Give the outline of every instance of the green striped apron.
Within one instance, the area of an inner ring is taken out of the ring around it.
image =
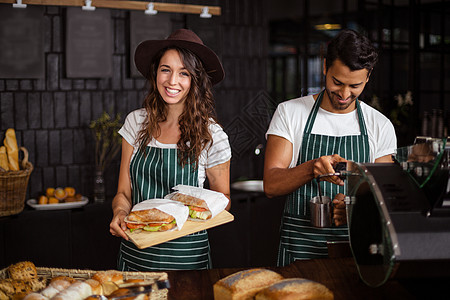
[[[204,230],[199,232],[167,242],[143,249],[139,249],[130,241],[122,240],[118,260],[118,269],[122,271],[147,271],[170,270],[207,269],[211,266],[208,233]],[[130,174],[132,189],[132,197],[133,205],[148,199],[162,198],[171,192],[171,188],[179,184],[198,186],[198,169],[194,168],[189,163],[183,168],[178,164],[177,149],[169,149],[153,147],[147,147],[147,152],[137,151],[130,164]]]
[[[287,265],[298,259],[324,258],[328,256],[326,241],[333,241],[348,240],[348,230],[346,225],[338,227],[322,228],[313,227],[310,222],[310,199],[318,195],[317,182],[313,180],[292,193],[287,197],[281,225],[281,235],[278,256],[278,265],[283,266]],[[338,154],[348,160],[359,162],[366,162],[370,161],[368,136],[362,112],[358,100],[356,100],[357,111],[361,135],[332,136],[313,134],[311,132],[325,91],[321,91],[310,113],[304,130],[301,148],[297,165],[316,158],[326,155]],[[345,194],[347,180],[344,186],[337,185],[324,181],[320,182],[323,195],[333,199],[336,194],[341,193]]]

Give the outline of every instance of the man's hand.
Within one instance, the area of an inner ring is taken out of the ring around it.
[[[331,155],[322,156],[315,160],[313,167],[314,177],[317,178],[318,176],[333,173],[335,173],[335,168],[336,164],[340,162],[347,162],[347,160],[336,154]],[[321,178],[321,180],[327,181],[335,184],[343,186],[345,182],[337,176],[326,176]]]
[[[345,199],[345,195],[341,193],[338,193],[335,197],[333,201],[333,217],[335,225],[335,226],[339,226],[347,224],[346,209],[346,205],[344,199]]]

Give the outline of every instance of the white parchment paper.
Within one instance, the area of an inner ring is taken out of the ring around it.
[[[178,185],[172,188],[176,192],[169,194],[164,197],[166,199],[170,199],[174,194],[179,193],[198,198],[203,200],[206,202],[209,209],[211,211],[212,217],[214,217],[225,209],[229,201],[229,199],[222,193],[203,188],[184,185]]]
[[[137,204],[133,207],[131,211],[137,211],[150,209],[155,208],[173,216],[176,220],[177,226],[177,230],[181,230],[189,215],[189,209],[185,206],[179,202],[167,199],[148,199]]]

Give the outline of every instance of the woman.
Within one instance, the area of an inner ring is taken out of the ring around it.
[[[118,260],[118,269],[124,271],[177,270],[184,269],[205,269],[211,267],[208,236],[206,230],[171,241],[140,250],[129,240],[125,233],[126,227],[124,220],[134,205],[147,199],[162,198],[171,192],[171,188],[179,184],[203,187],[207,177],[210,189],[224,193],[229,199],[229,171],[231,152],[227,136],[214,118],[215,111],[211,87],[224,78],[224,71],[216,54],[204,45],[200,38],[191,31],[184,29],[180,29],[171,34],[166,40],[151,40],[142,42],[137,48],[135,54],[135,62],[138,69],[148,80],[150,87],[149,92],[144,101],[143,108],[130,113],[119,132],[122,136],[122,154],[119,178],[118,191],[112,203],[113,217],[110,227],[112,235],[123,237]]]

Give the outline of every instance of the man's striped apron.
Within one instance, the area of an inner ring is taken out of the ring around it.
[[[118,269],[124,271],[146,271],[196,269],[208,269],[211,265],[209,252],[210,248],[207,232],[204,230],[199,232],[157,245],[143,249],[139,249],[130,241],[122,240],[118,261]],[[130,163],[130,173],[132,189],[132,197],[133,205],[148,199],[158,198],[162,198],[171,192],[171,188],[179,184],[194,186],[198,186],[198,169],[193,168],[191,164],[188,164],[183,168],[178,164],[177,149],[168,149],[153,147],[148,147],[145,154],[140,151],[137,152]]]
[[[289,195],[286,201],[281,228],[281,236],[278,257],[278,265],[283,266],[287,265],[298,259],[324,258],[328,256],[326,241],[333,241],[348,240],[348,230],[346,225],[338,227],[322,228],[313,227],[310,222],[310,199],[318,195],[316,180],[312,180]],[[325,91],[321,91],[310,113],[304,130],[301,148],[297,165],[316,158],[326,155],[338,154],[345,159],[357,162],[368,162],[370,158],[368,136],[362,112],[357,99],[356,102],[357,112],[361,134],[348,136],[332,136],[313,134],[311,132]],[[320,184],[323,195],[333,199],[336,194],[341,193],[345,194],[347,186],[339,186],[322,180]]]

